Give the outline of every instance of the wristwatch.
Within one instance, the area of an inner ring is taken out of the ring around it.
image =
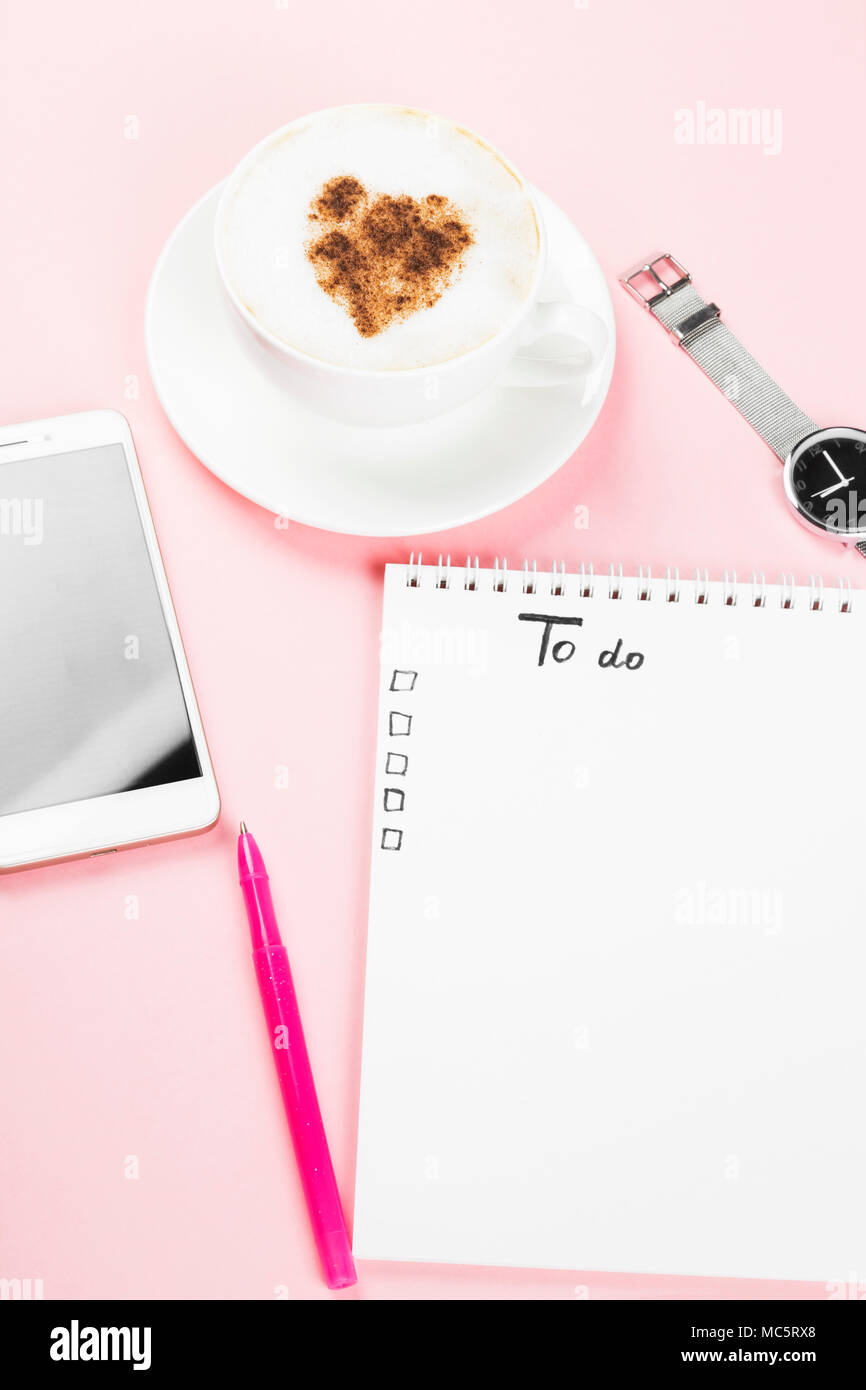
[[[690,275],[676,258],[667,253],[651,256],[619,277],[633,298],[663,325],[674,342],[684,349],[734,405],[782,461],[784,492],[798,519],[807,526],[854,547],[866,557],[866,431],[853,427],[821,428],[798,408],[755,360],[721,320],[718,305],[704,300],[694,289]]]

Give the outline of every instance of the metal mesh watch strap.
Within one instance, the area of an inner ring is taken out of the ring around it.
[[[817,424],[797,407],[720,320],[718,306],[706,301],[695,291],[689,274],[675,258],[668,254],[660,254],[640,263],[620,278],[632,296],[666,328],[673,340],[686,351],[781,459],[785,459],[798,441],[818,428]]]
[[[689,284],[662,300],[652,311],[662,324],[677,336],[683,348],[731,401],[780,459],[785,460],[797,441],[818,428],[817,424],[802,412],[758,363],[717,315],[681,336],[682,325],[709,307]]]

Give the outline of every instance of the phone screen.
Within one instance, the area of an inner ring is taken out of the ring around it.
[[[112,444],[32,460],[0,462],[0,816],[194,778],[202,775],[183,694],[122,445]]]

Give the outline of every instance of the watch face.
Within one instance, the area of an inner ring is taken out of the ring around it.
[[[848,427],[834,427],[817,431],[799,442],[786,462],[784,480],[787,497],[805,521],[827,533],[843,539],[866,536],[866,431]]]

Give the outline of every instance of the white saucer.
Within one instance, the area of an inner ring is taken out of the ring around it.
[[[145,327],[148,362],[159,401],[181,439],[208,469],[235,490],[268,509],[303,523],[337,532],[381,536],[409,536],[452,528],[500,509],[530,492],[564,463],[588,434],[604,402],[613,369],[615,334],[611,301],[601,269],[576,228],[551,200],[539,194],[549,236],[553,295],[566,295],[596,312],[609,328],[608,348],[600,365],[587,376],[567,386],[540,388],[496,385],[449,414],[420,425],[385,429],[340,425],[308,411],[257,368],[245,352],[218,276],[211,239],[221,184],[204,196],[179,223],[160,255],[149,288]]]

